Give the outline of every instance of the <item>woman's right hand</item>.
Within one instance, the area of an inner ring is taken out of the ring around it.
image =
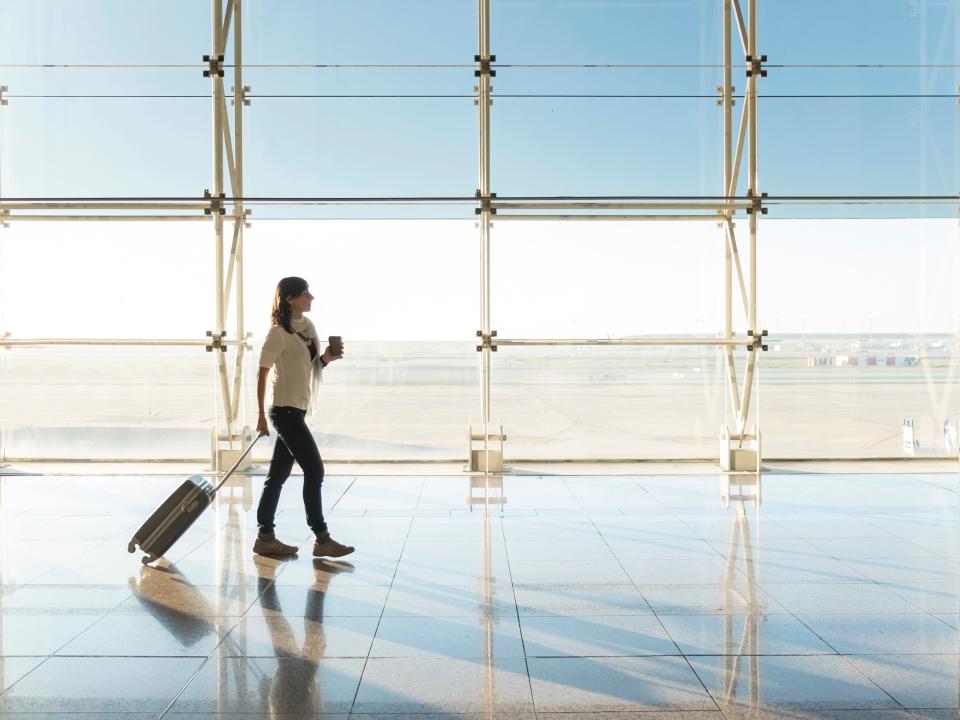
[[[256,428],[259,436],[269,436],[269,429],[266,416],[261,413],[258,417],[257,427]]]

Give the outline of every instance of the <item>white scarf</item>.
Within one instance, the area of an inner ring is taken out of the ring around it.
[[[291,317],[290,322],[291,330],[313,341],[316,349],[316,355],[312,362],[310,388],[310,398],[307,412],[308,416],[313,417],[317,406],[317,398],[319,386],[322,381],[322,366],[320,362],[321,348],[316,329],[311,320],[302,314],[299,318]]]

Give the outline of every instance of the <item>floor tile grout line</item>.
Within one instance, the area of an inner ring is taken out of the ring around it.
[[[503,539],[504,551],[506,558],[507,570],[514,602],[514,610],[516,614],[518,630],[520,636],[521,646],[524,655],[523,659],[525,668],[533,713],[535,718],[539,718],[539,714],[536,707],[536,698],[533,691],[532,678],[528,660],[523,632],[523,625],[520,617],[519,606],[509,553],[509,544],[506,537],[506,532],[503,521],[504,519],[502,512],[498,518],[501,536]],[[484,522],[488,522],[489,517],[487,514],[484,518]]]
[[[427,479],[424,475],[421,479],[420,487],[418,492],[418,496],[416,500],[413,505],[411,513],[414,518],[416,517],[416,513],[419,507],[420,502],[423,496],[424,489],[427,481]]]
[[[2,701],[2,697],[9,691],[49,661],[54,655],[50,655],[42,656],[38,655],[36,656],[18,656],[21,657],[43,657],[43,659],[33,668],[7,687],[0,690],[0,701]]]
[[[383,605],[371,638],[370,645],[367,651],[357,682],[357,686],[349,709],[346,713],[350,716],[353,715],[360,689],[362,685],[367,666],[371,657],[373,647],[378,635],[380,626],[384,617],[386,606],[389,601],[395,582],[400,563],[416,518],[411,514],[400,554],[400,558],[395,565],[394,571],[389,588],[383,602]]]
[[[865,679],[893,701],[897,705],[896,709],[907,710],[906,706],[899,702],[893,695],[871,678],[845,655],[841,653],[840,656],[853,670]]]
[[[190,685],[199,675],[203,670],[212,660],[212,654],[203,660],[168,704],[164,710],[158,715],[157,720],[162,720],[170,711],[176,702],[183,694]]]
[[[58,653],[61,650],[84,634],[105,619],[112,610],[107,613],[102,614],[93,622],[85,627],[68,640],[60,645],[50,653],[49,657],[59,657]]]

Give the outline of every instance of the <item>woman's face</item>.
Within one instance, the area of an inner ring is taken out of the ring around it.
[[[307,288],[298,296],[289,298],[288,302],[295,313],[301,313],[310,311],[312,302],[314,296],[309,292],[309,288]]]

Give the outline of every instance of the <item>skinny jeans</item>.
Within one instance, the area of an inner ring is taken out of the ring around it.
[[[306,412],[298,408],[285,406],[272,406],[269,411],[269,417],[277,435],[272,458],[257,511],[258,530],[262,537],[273,537],[275,529],[275,518],[282,488],[289,476],[295,460],[303,471],[303,499],[308,525],[317,536],[328,532],[322,509],[321,488],[324,477],[324,466],[316,443],[305,422]]]

